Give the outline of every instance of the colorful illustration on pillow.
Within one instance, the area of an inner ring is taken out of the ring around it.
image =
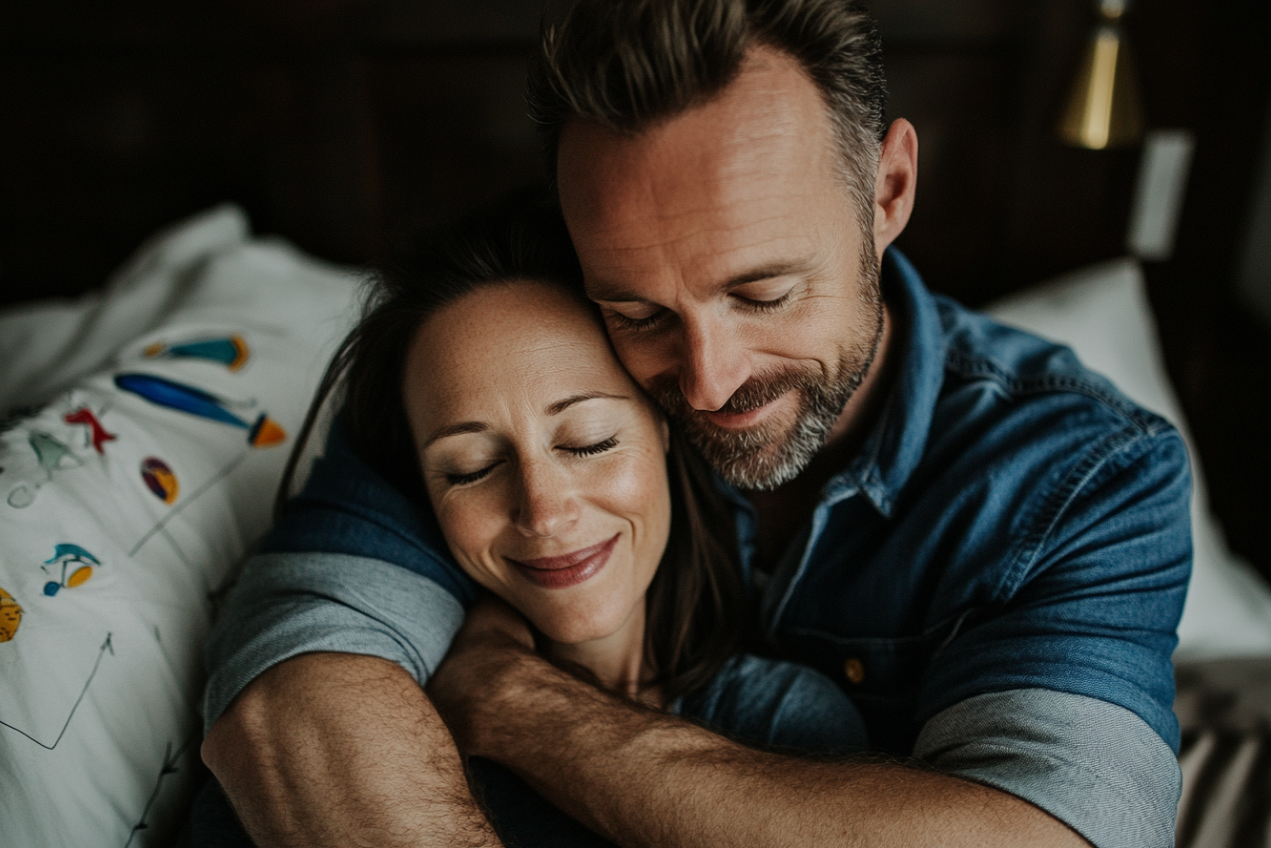
[[[115,375],[114,382],[118,388],[139,396],[153,404],[209,419],[248,430],[248,443],[253,447],[270,447],[286,440],[286,431],[263,412],[251,424],[229,410],[234,403],[192,386],[149,374],[130,372]]]
[[[2,588],[0,588],[0,643],[8,642],[14,638],[20,625],[23,612],[22,608],[12,596]]]
[[[85,405],[63,416],[63,420],[68,424],[80,424],[88,427],[88,441],[97,453],[104,454],[103,446],[105,442],[117,440],[117,436],[106,431],[92,410]]]
[[[49,565],[60,566],[60,579],[47,581],[42,590],[46,596],[55,597],[62,588],[75,588],[87,582],[93,575],[95,568],[101,566],[101,562],[93,555],[83,548],[74,544],[57,544],[53,556],[40,567],[50,575]]]
[[[179,485],[175,474],[165,462],[155,457],[149,457],[142,460],[140,467],[140,473],[149,490],[166,503],[170,505],[175,502],[179,491]]]
[[[153,358],[192,358],[218,362],[225,365],[230,371],[236,371],[242,368],[249,358],[250,354],[249,348],[239,335],[235,334],[228,337],[199,339],[175,344],[160,341],[146,347],[143,352],[145,356]]]
[[[28,442],[35,454],[39,465],[47,475],[47,480],[36,483],[22,484],[11,491],[7,499],[8,504],[15,508],[25,508],[33,503],[40,488],[46,483],[52,480],[55,472],[65,470],[83,465],[83,461],[67,445],[46,432],[40,431],[31,431],[28,435]]]

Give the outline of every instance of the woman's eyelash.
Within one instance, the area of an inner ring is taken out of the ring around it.
[[[580,447],[563,447],[562,449],[572,454],[579,456],[588,456],[595,455],[610,450],[618,444],[617,436],[593,444]]]
[[[607,451],[617,446],[618,438],[614,436],[602,441],[578,447],[563,446],[559,448],[575,456],[593,456]],[[498,462],[481,469],[467,473],[446,473],[444,477],[448,484],[453,486],[464,485],[477,482],[489,475],[497,466]]]
[[[476,482],[484,478],[496,467],[492,465],[487,467],[473,472],[458,474],[447,473],[444,477],[449,485],[463,485]]]

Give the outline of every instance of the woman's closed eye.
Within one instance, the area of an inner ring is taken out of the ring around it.
[[[449,485],[456,486],[465,485],[477,482],[488,476],[500,463],[496,462],[489,465],[471,472],[462,473],[458,472],[445,473],[444,478]]]
[[[449,486],[461,486],[476,483],[484,479],[492,473],[504,460],[499,460],[481,468],[468,472],[447,472],[442,475]],[[583,457],[594,456],[611,450],[619,444],[617,436],[613,436],[600,441],[579,446],[561,445],[557,449],[574,456]]]
[[[619,440],[614,436],[595,443],[582,446],[561,446],[560,449],[576,456],[593,456],[608,451],[617,446]]]

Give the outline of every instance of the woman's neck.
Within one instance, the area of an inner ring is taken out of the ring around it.
[[[647,665],[644,647],[645,615],[644,604],[638,604],[632,615],[617,632],[602,638],[579,643],[563,643],[546,640],[542,651],[551,658],[582,666],[594,674],[604,687],[634,699],[661,707],[659,694],[646,685],[654,670]]]

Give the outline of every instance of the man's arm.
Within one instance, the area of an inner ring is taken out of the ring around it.
[[[203,745],[203,758],[220,782],[249,834],[263,848],[339,846],[494,846],[501,845],[469,790],[462,763],[451,735],[415,680],[397,664],[375,657],[316,652],[278,664],[251,683],[214,724]]]
[[[551,666],[525,647],[518,635],[479,619],[477,627],[464,627],[428,689],[467,752],[501,761],[572,816],[623,846],[879,846],[1083,846],[1089,843],[1059,820],[1006,792],[926,770],[896,764],[820,762],[749,749],[688,722],[621,701]]]

